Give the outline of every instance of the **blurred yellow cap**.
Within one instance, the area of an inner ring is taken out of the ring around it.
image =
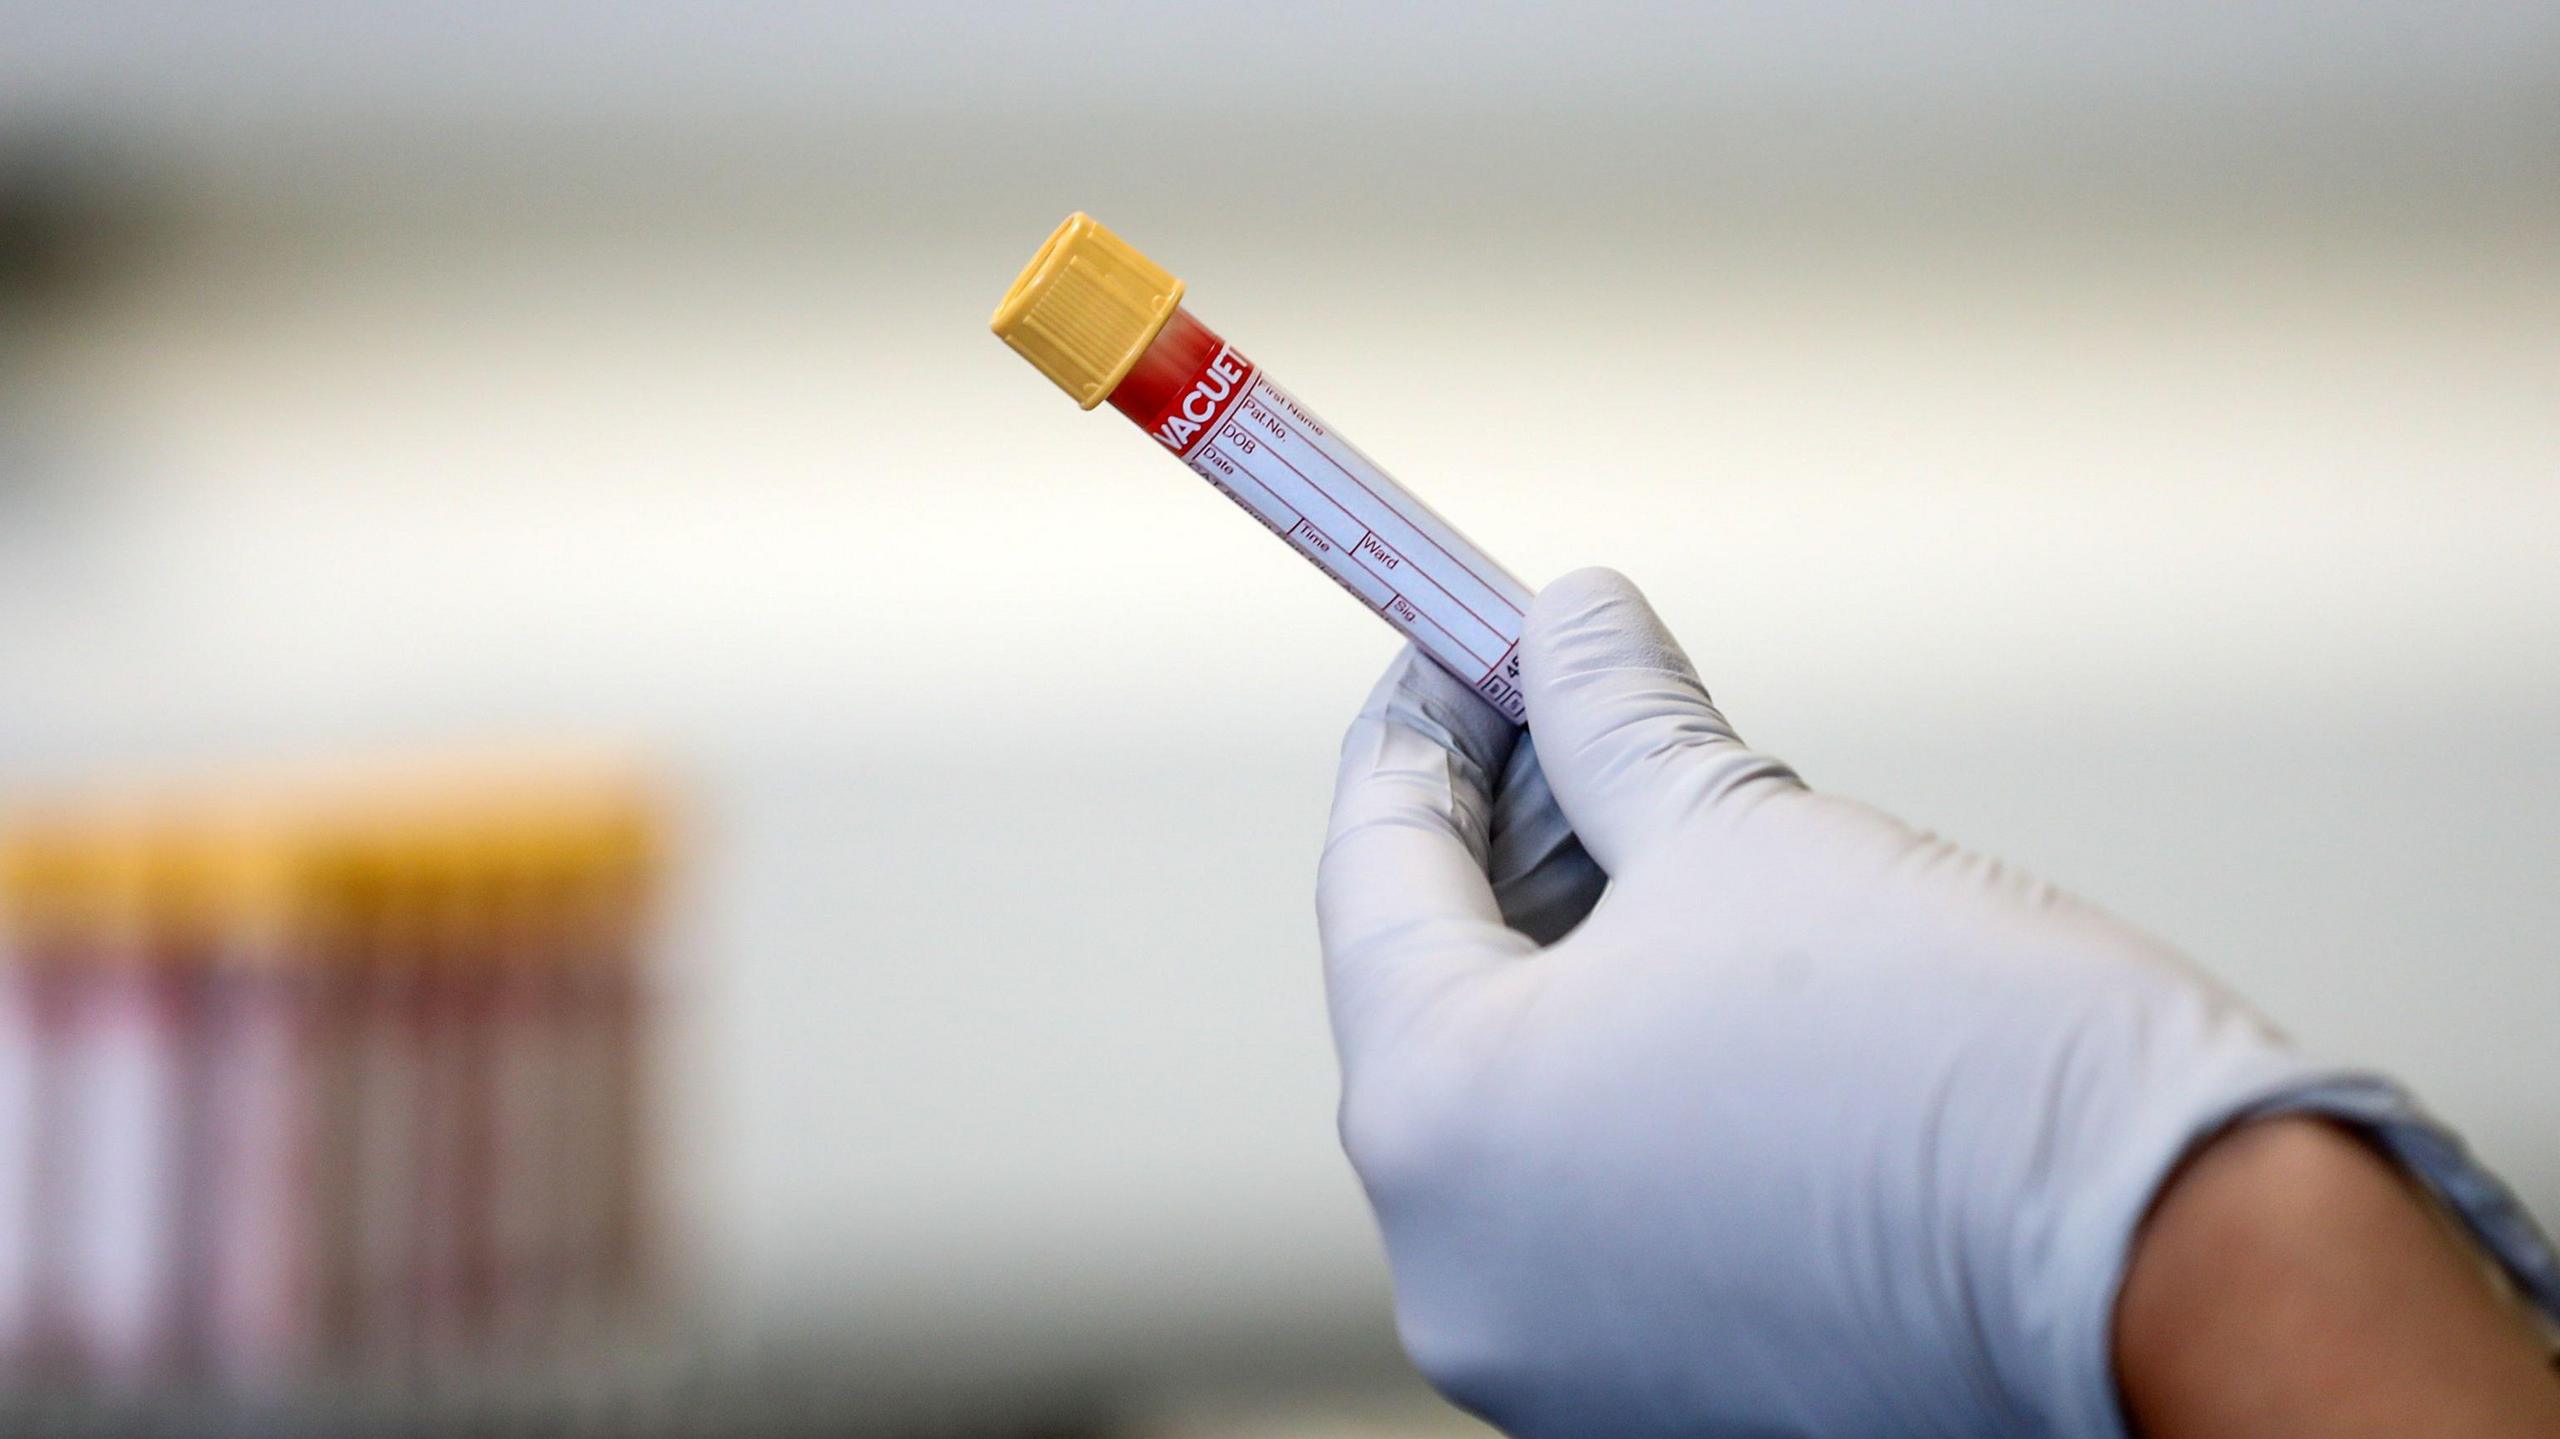
[[[1102,403],[1127,374],[1179,306],[1184,283],[1080,211],[1065,219],[1018,277],[994,313],[993,332],[1089,411]]]
[[[216,819],[173,824],[155,836],[148,856],[150,895],[155,917],[164,923],[191,928],[274,923],[290,915],[296,900],[296,856],[286,834],[264,824]]]
[[[0,857],[0,900],[13,927],[29,933],[132,925],[144,913],[150,869],[150,832],[131,814],[118,810],[50,815],[16,826]]]

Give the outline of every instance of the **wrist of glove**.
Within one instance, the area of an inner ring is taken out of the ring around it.
[[[1641,595],[1614,573],[1584,570],[1538,596],[1522,642],[1527,738],[1411,651],[1393,665],[1348,733],[1318,894],[1347,1150],[1376,1210],[1396,1283],[1398,1328],[1418,1367],[1455,1400],[1518,1435],[1689,1435],[1711,1430],[1853,1433],[2124,1432],[2109,1367],[2109,1319],[2134,1229],[2169,1171],[2201,1141],[2241,1118],[2291,1109],[2334,1114],[2366,1129],[2436,1190],[2543,1307],[2560,1313],[2560,1273],[2528,1217],[2455,1140],[2383,1077],[2311,1063],[2251,1010],[2155,941],[2044,884],[1854,803],[1808,790],[1786,766],[1743,745]]]

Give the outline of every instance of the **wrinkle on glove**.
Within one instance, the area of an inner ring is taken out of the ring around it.
[[[1745,745],[1640,593],[1615,573],[1584,570],[1536,597],[1521,641],[1526,737],[1417,654],[1400,655],[1347,733],[1317,900],[1343,1085],[1343,1141],[1376,1211],[1396,1284],[1398,1329],[1418,1368],[1452,1399],[1517,1436],[2124,1434],[2109,1355],[2112,1312],[2136,1225],[2179,1160],[2232,1122],[2283,1111],[2325,1114],[2364,1129],[2442,1199],[2539,1305],[2560,1315],[2560,1271],[2533,1221],[2453,1137],[2384,1076],[2307,1060],[2257,1014],[2157,941],[2036,881],[1847,800],[1808,791],[1789,767]]]

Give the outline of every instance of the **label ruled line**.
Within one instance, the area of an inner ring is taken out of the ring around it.
[[[1458,677],[1481,665],[1472,688],[1515,722],[1523,719],[1525,707],[1515,679],[1524,588],[1490,560],[1463,557],[1466,541],[1347,443],[1335,453],[1336,436],[1249,362],[1190,443],[1173,451],[1180,460],[1388,621]],[[1356,493],[1377,518],[1374,523],[1345,502]],[[1321,467],[1289,453],[1293,446],[1314,452]],[[1205,369],[1194,384],[1204,392],[1216,379]],[[1473,583],[1482,595],[1471,599],[1452,586]],[[1330,528],[1314,523],[1319,511],[1329,512]],[[1393,523],[1398,537],[1392,541],[1378,526]],[[1505,614],[1508,625],[1496,625],[1486,615]],[[1466,635],[1455,627],[1461,615],[1469,623]],[[1283,491],[1282,474],[1297,488]],[[1219,361],[1233,353],[1221,346]]]
[[[1297,526],[1306,525],[1311,528],[1304,513],[1292,505],[1259,476],[1253,473],[1251,467],[1231,452],[1221,452],[1220,457],[1228,461],[1236,476],[1249,481],[1269,497],[1274,505],[1291,517],[1293,523],[1290,529],[1281,533],[1293,537]],[[1207,457],[1208,451],[1203,451],[1203,459]],[[1210,450],[1217,448],[1213,441]]]
[[[1292,418],[1282,417],[1278,408],[1257,400],[1254,406],[1276,423],[1288,429],[1346,480],[1358,487],[1374,501],[1394,512],[1396,507],[1379,495],[1328,452],[1317,438],[1307,435]],[[1414,532],[1459,570],[1474,580],[1515,616],[1525,617],[1520,607],[1505,598],[1500,589],[1490,583],[1418,525],[1413,525]],[[1277,392],[1277,387],[1266,384],[1258,367],[1250,373],[1244,390],[1248,395],[1256,385]],[[1468,612],[1482,623],[1482,616]],[[1488,623],[1487,628],[1500,632]]]
[[[1287,469],[1312,491],[1353,519],[1358,519],[1328,491],[1302,470],[1276,448],[1271,446],[1267,440],[1257,441],[1257,453],[1268,453],[1272,459]],[[1503,631],[1488,622],[1470,606],[1427,573],[1416,570],[1415,575],[1428,583],[1454,607],[1465,613],[1498,642],[1504,639]],[[1374,527],[1364,525],[1363,540],[1353,549],[1353,557],[1365,569],[1383,581],[1395,583],[1386,572],[1371,564],[1365,547],[1373,540],[1383,546],[1385,541],[1376,534]],[[1470,659],[1480,663],[1487,659],[1483,649],[1476,645],[1462,643],[1461,647]],[[1482,584],[1482,579],[1452,557],[1452,563]],[[1386,506],[1386,502],[1376,496],[1374,491],[1369,491],[1364,484],[1362,489],[1381,505],[1387,507],[1392,513],[1392,506]],[[1445,556],[1447,552],[1425,535],[1424,539]],[[1237,459],[1231,454],[1228,458],[1240,468],[1245,468],[1242,461]],[[1340,465],[1327,457],[1327,462],[1340,471]],[[1446,627],[1442,626],[1443,632],[1448,633]],[[1301,436],[1301,444],[1307,443]],[[1220,433],[1223,437],[1224,425]],[[1265,408],[1264,413],[1271,413]]]
[[[1385,573],[1368,563],[1359,546],[1376,537],[1374,531],[1364,527],[1361,542],[1346,549],[1334,541],[1260,477],[1254,474],[1248,461],[1215,441],[1200,453],[1200,463],[1211,466],[1211,482],[1263,522],[1273,532],[1294,543],[1302,530],[1325,541],[1330,550],[1316,553],[1303,546],[1297,546],[1322,569],[1336,573],[1337,566],[1327,562],[1328,556],[1340,556],[1344,564],[1357,566],[1357,572],[1386,587],[1387,599],[1375,603],[1380,612],[1398,620],[1409,633],[1425,625],[1445,642],[1443,647],[1480,664],[1486,660],[1483,648],[1464,639],[1431,615],[1430,611],[1414,601]],[[1214,470],[1213,458],[1225,460],[1234,472],[1232,478],[1248,480],[1272,502],[1291,521],[1285,529],[1238,493]],[[1456,605],[1457,600],[1427,574],[1417,571],[1411,572]],[[1484,674],[1488,679],[1504,660],[1498,654]],[[1356,594],[1361,593],[1337,573],[1337,579]],[[1411,617],[1395,610],[1400,602]],[[1260,452],[1278,455],[1264,446]]]
[[[1407,621],[1408,625],[1426,625],[1448,639],[1451,643],[1472,658],[1476,656],[1474,650],[1466,646],[1428,614],[1417,606],[1409,606],[1413,611],[1414,619]],[[1382,612],[1391,612],[1390,606],[1404,599],[1400,594],[1389,601],[1389,606],[1381,606]],[[1501,662],[1497,660],[1493,668],[1498,668]],[[1476,683],[1480,685],[1484,682],[1480,678]],[[1486,671],[1489,678],[1492,671]]]

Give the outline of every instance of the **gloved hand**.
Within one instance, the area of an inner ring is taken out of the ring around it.
[[[2374,1075],[2314,1067],[2244,1005],[2150,938],[2036,880],[1847,800],[1818,793],[1738,739],[1640,593],[1613,572],[1580,571],[1537,597],[1521,644],[1530,740],[1411,650],[1395,663],[1348,734],[1318,892],[1331,1012],[1343,1073],[1341,1135],[1378,1215],[1393,1273],[1400,1333],[1417,1366],[1451,1398],[1517,1435],[2123,1433],[2110,1370],[2110,1313],[2133,1230],[2168,1172],[2193,1146],[2240,1117],[2293,1109],[2333,1114],[2363,1128],[2436,1189],[2546,1309],[2560,1304],[2550,1258],[2521,1210],[2392,1084]]]

